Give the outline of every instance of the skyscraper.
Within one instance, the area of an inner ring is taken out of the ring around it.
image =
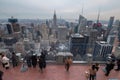
[[[78,26],[78,33],[83,33],[85,31],[87,23],[87,20],[84,16],[80,15],[79,14]]]
[[[67,26],[58,26],[58,41],[61,42],[65,42],[67,38],[68,30]]]
[[[110,54],[111,54],[113,47],[113,46],[108,43],[104,41],[96,41],[93,54],[93,60],[98,61],[105,61],[107,59],[107,55]]]
[[[8,34],[12,34],[13,33],[13,29],[11,24],[7,24],[6,23],[7,27]]]
[[[53,20],[53,28],[57,28],[57,22],[56,11],[54,11]]]
[[[53,23],[51,29],[52,35],[55,36],[53,37],[57,39],[58,34],[57,31],[58,33],[57,21],[56,12],[54,11],[53,19]]]
[[[97,40],[98,31],[95,29],[91,29],[89,32],[89,41],[88,48],[88,52],[91,53],[93,52],[93,50],[95,43]]]
[[[108,29],[112,29],[113,21],[114,23],[114,16],[110,17],[110,19],[108,25]]]
[[[112,26],[114,21],[114,17],[115,16],[111,17],[110,18],[107,29],[105,37],[105,41],[107,41],[108,36],[112,28]]]
[[[9,21],[12,25],[13,31],[16,32],[20,32],[20,25],[18,23],[18,19],[12,17],[8,19],[8,23]]]
[[[116,35],[108,35],[107,42],[112,45],[114,44],[114,42]]]
[[[89,37],[85,35],[86,36],[84,36],[80,34],[73,34],[72,36],[71,34],[70,43],[70,49],[71,53],[75,56],[79,54],[80,56],[84,56],[86,52],[86,49]]]

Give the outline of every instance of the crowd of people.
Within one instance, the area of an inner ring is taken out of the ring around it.
[[[43,71],[43,69],[46,68],[46,56],[47,52],[44,50],[43,49],[40,56],[38,56],[35,54],[33,53],[31,56],[28,52],[26,55],[23,61],[23,62],[27,64],[28,68],[32,67],[35,68],[36,68],[37,64],[38,64],[41,71],[42,73]]]
[[[109,57],[111,58],[107,61],[106,62],[105,66],[102,70],[104,71],[105,75],[105,76],[109,76],[109,75],[112,69],[113,71],[113,69],[116,71],[120,71],[120,59],[116,58],[114,54],[113,54]],[[92,64],[88,70],[88,71],[85,72],[85,77],[86,75],[87,80],[96,80],[96,76],[97,72],[99,69],[99,64],[97,63],[93,64]],[[117,67],[115,70],[114,68],[115,64]]]
[[[22,63],[21,70],[27,71],[24,69],[22,68],[27,68],[25,67],[26,65],[28,69],[29,68],[31,67],[36,68],[36,67],[38,63],[41,72],[43,72],[43,69],[47,68],[46,67],[46,56],[47,52],[44,50],[43,49],[40,56],[36,56],[38,55],[33,53],[32,55],[28,53],[25,54],[27,55],[25,55]],[[15,52],[12,52],[12,54],[10,58],[7,57],[5,53],[0,53],[0,63],[2,64],[3,68],[5,68],[7,71],[10,67],[10,63],[12,63],[12,66],[13,68],[18,66],[19,62],[19,60],[18,55],[17,57]],[[2,80],[2,77],[3,73],[0,69],[0,80]]]
[[[27,68],[34,67],[32,68],[36,68],[37,64],[38,64],[40,70],[43,74],[43,71],[46,67],[46,56],[47,52],[43,50],[44,51],[42,51],[40,56],[38,56],[35,54],[30,55],[29,53],[26,54],[23,60],[23,64],[24,64],[22,67],[23,68],[25,64],[27,66]],[[3,69],[4,67],[7,71],[10,67],[10,60],[11,60],[13,68],[17,66],[18,66],[19,62],[18,58],[15,53],[16,52],[13,52],[11,57],[9,59],[4,53],[0,53],[0,62],[2,63]],[[109,57],[111,57],[110,60],[107,61],[103,70],[105,72],[105,76],[109,76],[110,73],[112,69],[114,69],[115,64],[117,65],[117,69],[116,67],[115,71],[120,71],[120,59],[117,59],[113,54]],[[96,80],[97,74],[98,69],[99,71],[99,64],[97,63],[93,63],[95,64],[92,64],[86,73],[86,76],[87,80]],[[66,57],[64,61],[66,71],[68,72],[70,67],[72,63],[72,58],[70,57]],[[2,77],[3,73],[4,72],[0,71],[0,80],[2,80]]]

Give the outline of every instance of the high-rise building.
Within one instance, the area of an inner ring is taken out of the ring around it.
[[[96,41],[93,54],[93,60],[98,61],[105,61],[107,58],[108,54],[111,54],[113,47],[113,46],[108,43],[104,41]]]
[[[96,29],[92,29],[90,32],[90,34],[89,43],[94,44],[95,42],[96,40],[97,42],[97,37],[98,31]]]
[[[84,16],[80,15],[79,14],[78,26],[78,33],[83,33],[85,31],[87,23],[87,20]]]
[[[114,20],[114,15],[112,18],[111,16],[108,24],[108,29],[112,29],[112,27]]]
[[[86,53],[86,49],[89,37],[86,35],[85,36],[78,34],[73,34],[72,36],[71,34],[70,43],[70,49],[71,53],[75,56],[77,55],[84,56]]]
[[[54,34],[54,38],[57,38],[57,29],[58,29],[57,25],[57,21],[56,12],[54,11],[53,19],[53,23],[51,28],[51,32],[53,36]]]
[[[115,26],[117,26],[117,28],[120,24],[120,20],[116,20],[115,22]]]
[[[13,18],[13,15],[12,17],[8,19],[8,22],[13,23],[11,24],[16,23],[19,21],[17,19]]]
[[[114,42],[116,35],[108,35],[107,42],[112,45],[114,44]]]
[[[13,31],[16,32],[20,32],[20,25],[18,23],[18,19],[12,17],[8,19],[8,23],[9,21],[12,25]]]
[[[7,26],[7,30],[8,34],[12,34],[13,33],[13,29],[11,24],[6,24]]]
[[[49,29],[46,24],[41,24],[40,31],[42,35],[42,39],[44,40],[48,40],[49,33]]]
[[[13,25],[12,23],[13,31],[16,32],[20,32],[20,25],[18,23],[14,23]]]
[[[87,26],[90,27],[93,25],[93,21],[92,20],[88,20],[90,21],[87,21]]]
[[[56,12],[54,10],[53,21],[53,28],[57,28],[57,21]]]
[[[87,48],[89,53],[92,53],[93,51],[94,46],[96,41],[97,41],[97,37],[98,31],[96,29],[92,29],[90,30],[88,36],[89,34],[89,40]]]
[[[65,42],[67,38],[68,33],[68,29],[67,26],[58,26],[58,41],[61,42]]]
[[[112,30],[113,26],[112,26],[114,21],[114,17],[110,17],[110,18],[106,32],[104,38],[105,41],[107,41],[108,35],[109,35],[111,30]]]
[[[24,47],[24,46],[23,42],[16,42],[18,43],[14,44],[14,51],[17,53],[25,53],[24,50],[25,52]]]

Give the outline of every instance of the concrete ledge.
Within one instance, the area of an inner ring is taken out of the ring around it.
[[[90,62],[86,61],[73,61],[73,64],[85,64],[94,63],[105,64],[107,62],[105,61],[94,61]],[[61,62],[62,63],[57,63],[56,61],[48,60],[45,62],[50,63],[61,64],[65,64]]]

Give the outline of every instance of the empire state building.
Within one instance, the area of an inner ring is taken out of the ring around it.
[[[57,28],[57,22],[56,11],[54,11],[53,20],[53,28]]]

